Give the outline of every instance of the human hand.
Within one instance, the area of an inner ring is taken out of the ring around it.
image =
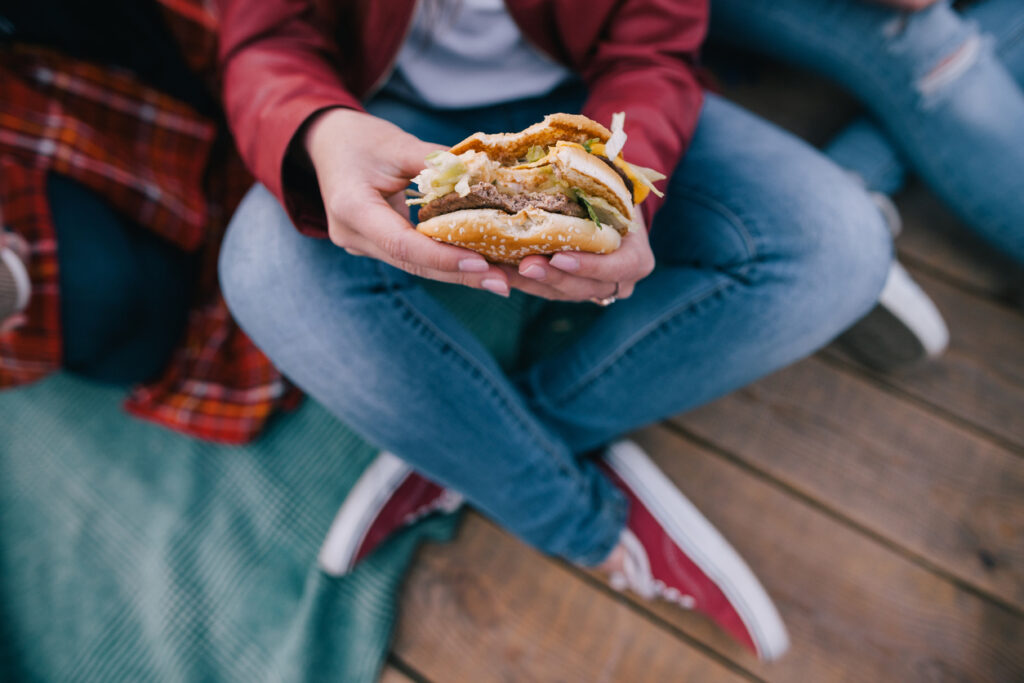
[[[329,235],[332,242],[354,255],[375,258],[417,276],[484,289],[507,297],[509,291],[509,275],[471,250],[437,242],[415,230],[409,221],[403,193],[412,178],[424,168],[426,154],[443,147],[422,141],[387,121],[361,112],[340,108],[324,111],[308,126],[304,143],[317,175],[327,214]]]
[[[617,299],[624,299],[632,295],[636,283],[652,272],[655,262],[648,240],[647,231],[637,210],[639,226],[625,235],[619,248],[608,254],[597,254],[581,252],[560,252],[550,257],[535,255],[524,258],[517,267],[505,267],[512,286],[525,292],[548,299],[573,301],[598,300],[613,296]]]
[[[926,8],[938,2],[938,0],[870,0],[873,2],[906,11],[918,11]]]

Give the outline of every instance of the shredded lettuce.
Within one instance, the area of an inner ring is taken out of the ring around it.
[[[577,200],[587,211],[590,220],[594,222],[597,227],[601,227],[601,223],[591,203],[583,192],[577,188],[573,188],[573,192]]]
[[[599,143],[601,138],[590,138],[581,144],[588,153],[593,153],[592,147],[595,143]]]
[[[547,150],[544,146],[538,145],[534,145],[529,148],[525,159],[526,163],[532,163],[544,158],[547,154]]]
[[[624,126],[625,112],[618,112],[613,114],[611,124],[612,135],[605,144],[605,155],[610,159],[614,160],[620,153],[627,140],[627,136],[624,130]]]
[[[430,153],[425,159],[426,164],[423,171],[413,179],[423,196],[417,199],[407,200],[407,205],[425,204],[452,192],[456,192],[461,196],[466,196],[469,192],[470,185],[476,182],[490,182],[494,176],[494,169],[499,165],[488,158],[486,154],[473,151],[466,152],[457,156],[448,151],[441,150]]]

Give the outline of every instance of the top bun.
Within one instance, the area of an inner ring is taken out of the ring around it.
[[[571,185],[588,194],[606,199],[628,222],[633,220],[633,209],[632,196],[621,177],[607,164],[579,147],[565,146],[554,149],[554,162],[558,167],[563,178]],[[624,225],[622,231],[626,230]]]
[[[612,133],[609,129],[585,116],[562,113],[549,114],[541,121],[517,133],[507,133],[487,134],[478,132],[455,145],[449,151],[456,155],[469,151],[485,152],[490,158],[505,164],[514,164],[518,159],[525,157],[530,148],[536,145],[549,146],[560,140],[579,143],[596,138],[602,142],[607,142]]]

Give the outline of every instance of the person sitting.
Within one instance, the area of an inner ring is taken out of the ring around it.
[[[855,175],[881,202],[895,227],[899,216],[885,198],[901,190],[911,169],[979,236],[1020,266],[1024,266],[1024,74],[1024,50],[1019,37],[1024,33],[1024,6],[1016,0],[980,0],[958,13],[947,0],[838,0],[824,4],[815,0],[712,0],[712,39],[762,53],[823,73],[857,96],[871,115],[851,124],[824,147],[825,154]],[[894,264],[876,310],[844,337],[860,357],[876,367],[891,368],[940,354],[948,343],[948,331],[933,303],[898,263]]]
[[[291,380],[385,452],[346,501],[320,556],[325,569],[342,574],[413,513],[464,500],[542,552],[608,573],[614,585],[705,612],[766,660],[782,655],[789,640],[771,600],[734,549],[634,444],[617,441],[629,431],[709,401],[817,350],[869,310],[881,291],[891,259],[891,238],[865,189],[815,149],[720,97],[702,91],[694,67],[708,18],[703,1],[523,2],[514,1],[332,3],[237,0],[220,3],[224,108],[243,156],[258,181],[232,218],[221,253],[220,278],[228,304],[245,331]],[[473,251],[435,242],[412,228],[400,195],[431,153],[478,131],[517,131],[553,112],[581,112],[606,126],[618,111],[625,112],[626,158],[668,174],[664,199],[643,204],[647,229],[628,233],[617,251],[603,255],[566,252],[525,257],[517,266],[497,266]],[[547,306],[605,304],[587,330],[558,352],[530,360],[520,372],[509,373],[424,287],[428,279],[506,296],[516,289]]]

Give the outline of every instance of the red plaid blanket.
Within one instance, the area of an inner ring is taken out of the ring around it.
[[[42,49],[16,48],[0,52],[0,223],[24,237],[31,245],[29,269],[34,287],[26,325],[0,337],[0,389],[35,381],[60,367],[62,349],[59,310],[58,248],[44,190],[47,171],[66,175],[90,188],[127,217],[187,250],[201,251],[205,268],[185,336],[160,379],[132,390],[124,406],[132,414],[207,440],[242,443],[256,436],[276,408],[296,403],[297,393],[233,322],[216,285],[216,255],[227,219],[252,181],[216,124],[181,103],[138,82],[131,74],[78,61]],[[215,18],[196,0],[162,0],[169,22],[192,68],[212,74]]]

